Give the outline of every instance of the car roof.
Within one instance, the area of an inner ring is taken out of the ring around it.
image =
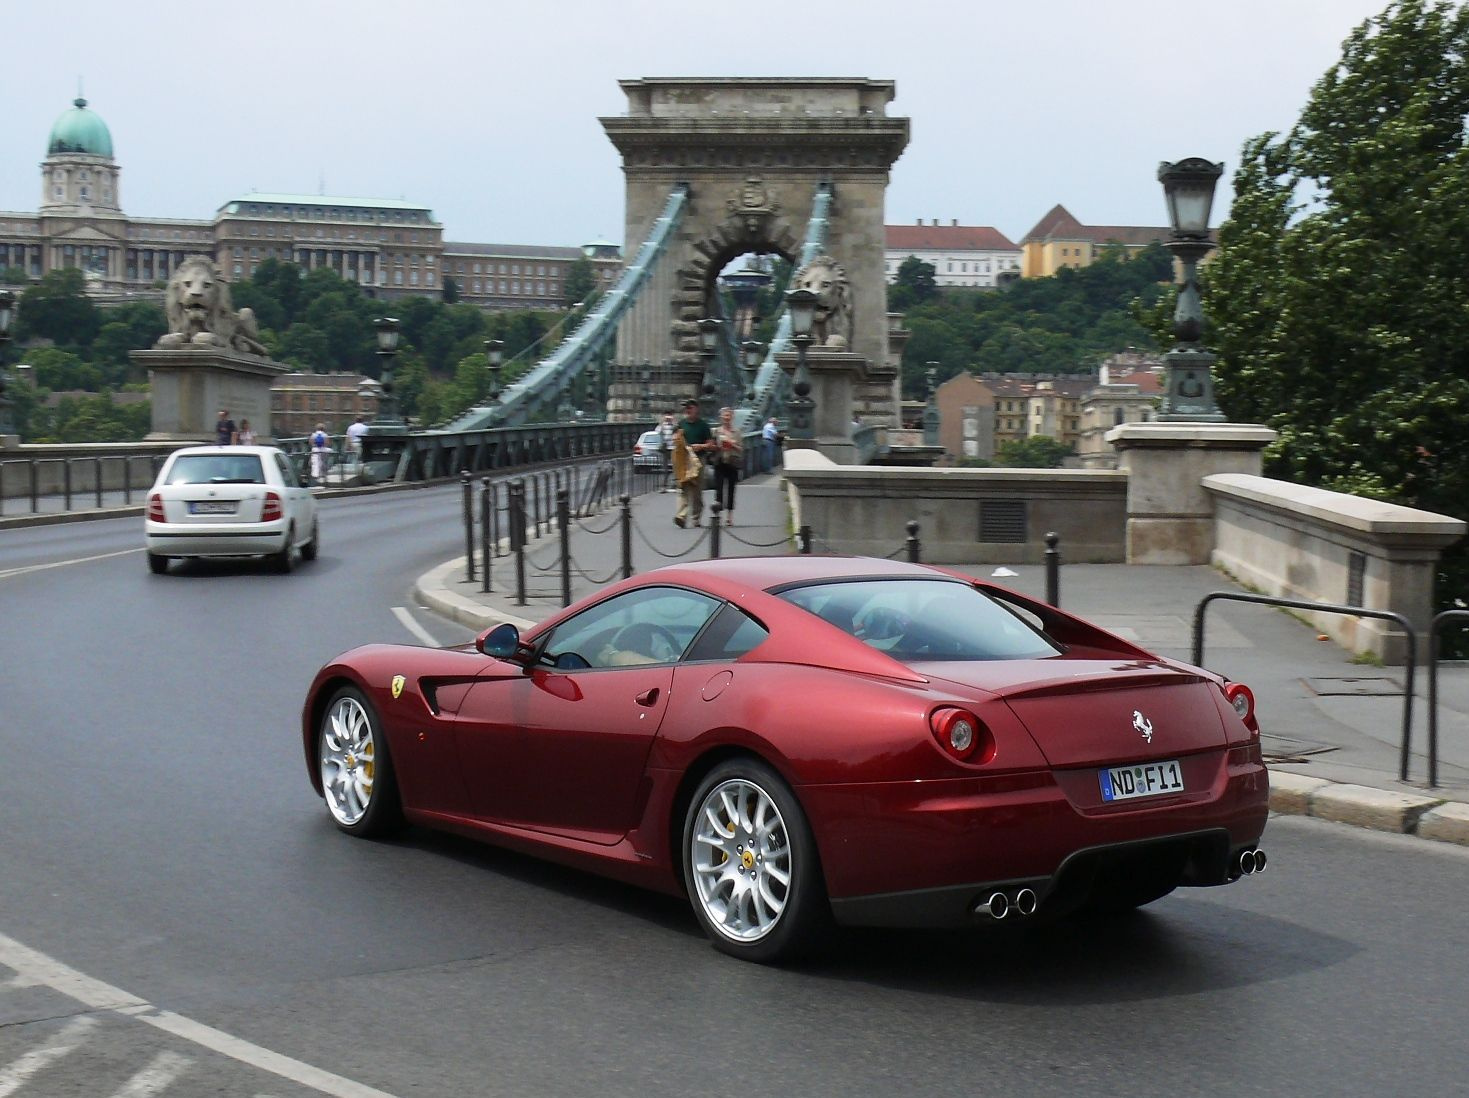
[[[671,579],[677,576],[696,583],[698,578],[729,582],[763,590],[785,585],[855,578],[859,577],[953,579],[948,573],[921,565],[872,557],[799,554],[798,555],[733,557],[674,564],[657,569],[656,573]]]
[[[203,454],[228,454],[232,455],[247,454],[254,454],[262,456],[283,452],[276,447],[255,445],[246,446],[236,445],[202,445],[177,449],[170,454],[170,458],[184,455]]]

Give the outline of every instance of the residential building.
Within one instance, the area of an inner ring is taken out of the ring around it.
[[[339,435],[360,415],[370,422],[376,415],[382,388],[375,379],[351,373],[293,373],[278,376],[271,383],[271,427],[276,438],[297,438],[307,436],[318,423],[325,423],[328,434]]]
[[[564,281],[572,265],[579,259],[587,258],[593,266],[598,289],[604,292],[613,286],[623,270],[617,246],[598,241],[577,248],[445,242],[442,273],[455,280],[461,301],[492,308],[560,308],[574,303],[565,301]]]
[[[1051,209],[1021,241],[1022,260],[1021,271],[1025,278],[1050,276],[1063,268],[1079,268],[1089,266],[1108,246],[1120,246],[1128,253],[1139,251],[1155,243],[1164,243],[1172,231],[1166,226],[1088,226],[1081,223],[1060,203]]]
[[[915,225],[885,225],[885,265],[887,282],[892,284],[902,263],[911,256],[934,267],[936,284],[940,287],[995,287],[1001,272],[1020,269],[1022,250],[992,227],[962,226],[955,220],[944,226],[936,218],[926,225],[920,218]]]
[[[1082,468],[1116,468],[1118,464],[1115,448],[1104,439],[1107,432],[1123,423],[1146,422],[1153,420],[1162,390],[1163,360],[1155,355],[1129,351],[1109,357],[1100,367],[1096,383],[1084,396],[1081,405],[1081,427],[1076,449]]]

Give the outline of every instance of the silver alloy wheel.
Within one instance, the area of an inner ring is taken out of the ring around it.
[[[763,939],[776,927],[791,896],[792,851],[785,823],[772,797],[756,783],[744,778],[733,778],[712,788],[701,804],[690,837],[690,862],[696,899],[711,925],[723,936],[737,942],[750,943]]]
[[[355,697],[344,695],[337,699],[325,719],[319,739],[320,773],[327,806],[334,819],[343,826],[352,826],[361,820],[371,804],[375,770],[375,745],[372,724],[363,706]]]

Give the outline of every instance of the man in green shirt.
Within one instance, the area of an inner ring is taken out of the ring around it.
[[[674,436],[675,455],[674,470],[680,493],[678,509],[673,521],[680,527],[685,527],[691,518],[693,526],[701,525],[703,506],[702,494],[704,478],[703,454],[714,448],[711,427],[702,419],[698,402],[690,398],[684,405],[684,419],[680,421]]]

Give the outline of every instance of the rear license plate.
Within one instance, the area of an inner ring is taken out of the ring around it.
[[[1099,771],[1101,794],[1104,801],[1111,802],[1184,791],[1181,768],[1177,760],[1172,760],[1104,769]]]
[[[190,514],[234,514],[236,510],[236,503],[232,501],[190,501],[189,506]]]

